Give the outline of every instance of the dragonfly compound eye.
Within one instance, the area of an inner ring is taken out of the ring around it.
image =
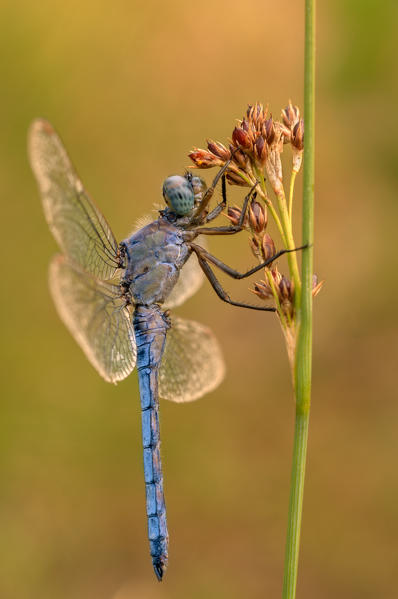
[[[179,216],[184,216],[190,213],[194,206],[194,191],[191,183],[185,177],[176,175],[168,177],[164,182],[163,187],[163,194],[165,201],[169,208],[175,212]]]

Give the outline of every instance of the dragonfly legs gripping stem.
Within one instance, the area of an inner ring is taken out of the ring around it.
[[[240,273],[230,267],[198,245],[190,242],[190,246],[197,256],[199,264],[210,283],[220,299],[232,305],[257,310],[274,312],[276,308],[270,307],[266,307],[256,306],[240,302],[233,301],[225,291],[216,277],[209,263],[210,262],[219,268],[225,273],[235,279],[239,280],[247,277],[257,272],[270,264],[279,257],[287,253],[307,248],[309,244],[292,249],[285,249],[281,250],[262,263],[244,273]]]

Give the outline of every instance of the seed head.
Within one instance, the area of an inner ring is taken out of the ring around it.
[[[254,236],[249,239],[249,244],[251,249],[254,256],[261,261],[262,260],[262,256],[261,249],[258,239]]]
[[[246,114],[249,127],[253,132],[260,132],[262,128],[264,122],[268,111],[268,107],[264,110],[263,104],[259,103],[257,101],[255,105],[249,105]]]
[[[255,283],[252,292],[256,294],[260,299],[264,300],[268,300],[273,299],[273,295],[272,290],[269,284],[262,280],[260,281]]]
[[[234,207],[228,207],[227,213],[226,215],[233,225],[237,225],[239,223],[241,216],[241,212],[242,212],[240,208],[236,206],[232,206]],[[246,222],[247,224],[247,213],[245,216],[244,223]]]
[[[190,159],[194,162],[195,166],[202,169],[211,168],[217,166],[222,166],[224,163],[224,161],[210,151],[198,148],[194,148],[188,155]]]
[[[259,135],[254,145],[254,154],[256,161],[261,168],[263,168],[265,164],[267,156],[267,145],[263,136]]]
[[[232,167],[236,166],[245,171],[248,165],[248,160],[249,160],[245,153],[232,144],[231,143],[229,147],[232,154],[233,151],[232,165],[231,163],[231,170],[235,170],[237,169]]]
[[[242,169],[238,169],[234,170],[228,170],[226,176],[226,178],[229,184],[233,185],[244,186],[250,186],[251,184],[249,183],[242,177],[238,174],[241,173],[245,176],[245,171]]]
[[[231,152],[220,142],[216,142],[212,140],[207,140],[207,146],[210,152],[224,161],[230,160],[231,156]]]
[[[287,107],[281,111],[282,113],[282,118],[283,122],[288,129],[292,130],[296,124],[300,119],[300,112],[298,106],[293,106],[290,99]]]
[[[262,128],[262,134],[267,142],[268,146],[272,144],[275,138],[275,134],[274,123],[272,116],[270,116],[270,118],[265,121]]]
[[[260,204],[257,200],[252,200],[250,204],[249,211],[249,223],[251,228],[255,233],[260,234],[264,232],[266,228],[267,222],[267,212],[264,204]]]
[[[268,233],[265,233],[262,239],[262,250],[263,256],[265,261],[271,258],[271,257],[275,255],[276,251],[275,245],[273,240]]]
[[[293,283],[283,275],[280,281],[279,286],[279,293],[281,301],[285,301],[287,300],[292,301],[293,297]]]
[[[295,125],[292,130],[291,143],[297,150],[302,151],[304,147],[304,123],[303,119],[300,119]]]
[[[241,127],[235,127],[232,134],[232,140],[235,146],[239,148],[244,152],[247,153],[252,151],[252,142],[251,137],[248,131]]]

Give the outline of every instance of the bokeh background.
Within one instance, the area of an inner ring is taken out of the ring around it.
[[[207,284],[178,313],[212,326],[224,349],[228,372],[223,386],[199,402],[184,406],[164,402],[161,407],[163,453],[170,534],[170,565],[163,584],[156,583],[149,558],[146,534],[137,380],[134,375],[116,387],[101,381],[58,319],[47,290],[47,265],[56,248],[46,226],[26,154],[26,131],[33,117],[45,116],[58,128],[86,186],[106,216],[119,240],[126,236],[137,218],[159,200],[162,179],[188,166],[187,152],[210,137],[224,141],[249,102],[264,101],[276,116],[289,99],[303,105],[303,3],[261,1],[201,3],[140,1],[41,3],[2,1],[0,24],[0,176],[2,228],[0,488],[0,596],[5,599],[259,598],[281,596],[294,415],[288,364],[278,323],[272,315],[238,310],[221,303]],[[301,598],[395,599],[398,558],[397,245],[397,4],[392,0],[342,0],[318,4],[317,152],[315,266],[326,285],[316,300],[314,335],[314,384],[298,592]],[[212,239],[211,251],[242,270],[253,264],[245,237]],[[249,299],[248,283],[224,282],[235,298]],[[232,201],[240,201],[243,193],[232,190]],[[299,211],[300,185],[295,200]]]

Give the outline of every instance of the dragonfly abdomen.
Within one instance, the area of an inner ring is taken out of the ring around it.
[[[142,431],[144,462],[144,473],[146,489],[146,507],[148,526],[148,534],[153,565],[157,578],[161,580],[168,561],[168,536],[163,486],[163,477],[160,452],[159,411],[158,382],[158,371],[163,353],[168,324],[166,318],[157,305],[149,307],[137,306],[135,310],[133,322],[137,347],[137,366],[139,381],[142,415]]]

